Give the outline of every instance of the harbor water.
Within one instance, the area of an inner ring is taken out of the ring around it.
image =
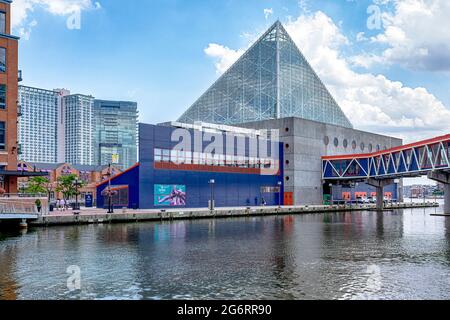
[[[31,229],[24,233],[0,233],[0,299],[283,299],[450,299],[450,218],[430,215],[441,212],[439,207],[426,209],[411,209],[383,212],[361,212],[255,217],[225,219],[76,226]]]

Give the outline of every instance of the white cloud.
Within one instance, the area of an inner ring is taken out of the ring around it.
[[[268,8],[264,9],[264,14],[266,21],[272,14],[273,16],[273,9],[271,8]]]
[[[372,38],[373,42],[385,45],[387,46],[381,56],[385,62],[392,63],[397,63],[409,68],[436,71],[450,71],[450,19],[448,18],[450,14],[450,1],[446,0],[391,0],[394,4],[394,11],[384,13],[383,18],[385,28],[383,32]]]
[[[368,73],[359,73],[352,70],[350,66],[354,61],[341,55],[341,48],[349,44],[349,40],[342,33],[338,26],[325,14],[319,11],[313,14],[303,15],[294,20],[289,20],[285,25],[287,30],[300,49],[336,99],[346,114],[357,128],[397,136],[403,138],[407,141],[411,141],[445,133],[449,128],[450,110],[445,107],[442,102],[424,88],[412,88],[405,86],[400,82],[391,80],[382,75],[375,75]],[[242,53],[245,49],[233,50],[214,43],[205,50],[206,54],[217,59],[216,69],[219,73],[223,73]]]
[[[30,17],[36,8],[40,8],[53,15],[64,16],[69,16],[77,12],[94,9],[100,9],[102,5],[98,2],[94,2],[91,0],[15,0],[12,4],[12,28],[18,30],[20,36],[29,37],[32,27],[36,26],[38,22]]]
[[[364,32],[359,32],[356,36],[356,40],[359,42],[365,41],[369,39],[366,37]]]
[[[222,45],[211,43],[204,51],[207,55],[216,59],[217,59],[216,66],[217,73],[221,74],[225,72],[245,51],[245,49],[233,50],[229,48]]]
[[[35,20],[33,20],[30,22],[25,26],[20,27],[18,30],[19,35],[22,39],[27,40],[29,40],[31,32],[33,27],[37,26],[38,22]]]

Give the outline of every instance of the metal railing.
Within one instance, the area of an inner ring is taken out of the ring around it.
[[[32,204],[20,203],[1,203],[0,201],[0,215],[3,214],[38,214],[38,211],[36,206]]]
[[[33,214],[44,215],[48,213],[48,200],[46,195],[38,194],[2,194],[0,197],[0,214]],[[36,201],[40,199],[41,205],[41,209],[39,212]]]
[[[45,194],[36,194],[18,193],[7,193],[0,195],[0,199],[5,198],[43,198],[47,198],[47,195]]]

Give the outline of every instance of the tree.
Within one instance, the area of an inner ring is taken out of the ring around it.
[[[50,183],[49,179],[44,177],[41,177],[37,176],[39,177],[34,177],[29,181],[28,185],[25,190],[26,193],[35,195],[36,194],[41,194],[48,193],[48,186]]]
[[[79,180],[77,176],[73,174],[69,174],[71,175],[61,176],[58,178],[56,190],[57,192],[61,192],[66,203],[67,203],[67,199],[73,196],[77,195],[81,194],[80,193],[79,189],[83,187],[86,184],[82,181],[78,181],[80,182],[77,187],[74,183],[78,180]]]

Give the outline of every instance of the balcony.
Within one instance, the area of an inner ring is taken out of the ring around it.
[[[18,70],[18,82],[22,82],[23,78],[22,80],[22,70]]]
[[[21,105],[17,105],[17,116],[20,117],[23,115],[22,108],[22,106]]]

